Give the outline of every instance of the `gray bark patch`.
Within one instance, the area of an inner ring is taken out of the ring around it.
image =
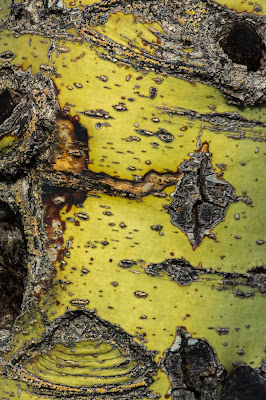
[[[223,367],[219,365],[218,359],[215,352],[206,339],[193,339],[189,333],[181,327],[177,327],[176,336],[172,345],[164,354],[164,358],[161,363],[162,370],[167,373],[170,383],[169,395],[171,395],[173,400],[193,400],[197,399],[208,400],[219,400],[218,388],[223,378],[225,372]]]

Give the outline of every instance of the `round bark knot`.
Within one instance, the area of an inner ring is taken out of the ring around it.
[[[257,71],[260,65],[260,61],[262,57],[262,41],[259,35],[256,30],[252,24],[246,21],[241,21],[235,23],[231,28],[221,39],[220,44],[224,51],[234,63],[235,63],[247,66],[247,71]]]

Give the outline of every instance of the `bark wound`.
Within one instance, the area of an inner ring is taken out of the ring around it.
[[[6,203],[0,201],[0,340],[8,336],[10,330],[16,318],[20,312],[23,297],[24,287],[26,280],[27,271],[26,266],[26,247],[21,222],[19,218]]]
[[[165,210],[170,214],[172,223],[184,232],[188,237],[194,249],[200,245],[204,237],[210,235],[210,230],[224,219],[227,210],[230,205],[237,200],[234,193],[234,189],[229,183],[222,179],[217,177],[211,162],[211,155],[209,152],[207,143],[203,143],[201,150],[193,154],[190,160],[186,160],[180,165],[178,170],[182,175],[182,177],[176,186],[175,192],[171,196],[173,200],[170,205],[165,206]]]
[[[88,132],[79,122],[79,116],[71,117],[60,112],[57,118],[57,122],[59,145],[55,152],[51,155],[49,160],[53,170],[64,173],[52,182],[52,173],[47,179],[49,184],[54,184],[54,186],[65,186],[69,187],[71,184],[71,180],[75,181],[84,186],[85,190],[104,193],[111,195],[119,195],[123,197],[140,198],[148,195],[152,193],[157,193],[163,191],[166,187],[174,185],[178,182],[180,176],[179,172],[159,173],[153,170],[151,170],[142,177],[141,176],[136,180],[128,180],[117,178],[103,172],[96,173],[88,168],[89,158]],[[163,135],[165,140],[166,132],[168,140],[171,134],[161,129],[161,135]],[[42,174],[46,174],[43,169]],[[47,164],[45,168],[47,171]]]
[[[54,398],[85,399],[109,399],[129,399],[155,398],[147,387],[153,382],[153,376],[157,371],[157,365],[154,359],[155,353],[146,350],[144,346],[137,343],[131,336],[118,326],[99,318],[95,312],[80,309],[75,311],[69,311],[64,315],[53,322],[47,329],[40,340],[32,341],[17,352],[6,366],[5,374],[28,383],[36,394],[52,396]],[[49,379],[48,381],[45,365],[48,354]]]

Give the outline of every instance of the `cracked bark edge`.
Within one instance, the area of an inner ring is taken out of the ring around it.
[[[177,327],[175,340],[170,348],[165,351],[163,360],[161,362],[161,368],[168,376],[170,383],[169,397],[171,395],[173,400],[194,400],[199,397],[202,400],[219,400],[218,388],[223,379],[225,374],[225,370],[219,363],[215,352],[208,342],[204,339],[192,338],[190,334],[182,327]]]
[[[46,2],[33,2],[29,0],[23,4],[12,3],[9,19],[2,25],[10,30],[19,35],[23,33],[37,33],[47,37],[72,40],[81,42],[86,41],[106,50],[108,54],[99,51],[97,56],[115,63],[120,62],[126,65],[130,65],[139,70],[153,71],[167,75],[171,75],[190,81],[198,81],[219,88],[230,104],[252,105],[265,102],[266,98],[265,91],[266,85],[264,69],[266,62],[266,52],[262,50],[260,66],[258,71],[248,71],[245,65],[233,63],[229,56],[223,51],[221,40],[235,24],[247,23],[251,25],[258,34],[263,48],[263,34],[266,22],[264,17],[244,13],[238,14],[212,1],[196,4],[191,0],[176,3],[171,0],[151,1],[115,1],[110,3],[105,1],[86,7],[81,11],[76,8],[72,10],[55,6],[48,8]],[[151,22],[158,21],[162,24],[165,34],[153,30],[154,34],[158,37],[163,45],[150,43],[154,47],[155,56],[144,51],[140,56],[131,45],[124,46],[95,31],[94,26],[105,23],[111,14],[117,12],[130,13],[141,20]],[[178,47],[186,45],[189,36],[189,46],[196,48],[198,53],[187,57],[186,62],[181,59],[185,54],[179,51]],[[72,27],[76,29],[80,35],[67,34],[66,29]],[[189,20],[189,24],[182,25],[181,20],[185,21]],[[191,11],[191,15],[187,15],[186,10]],[[55,22],[51,17],[56,15]]]

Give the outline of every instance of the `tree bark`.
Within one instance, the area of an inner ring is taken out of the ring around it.
[[[124,1],[79,2],[57,1],[1,1],[0,46],[0,391],[4,399],[56,398],[83,399],[154,399],[162,397],[178,400],[203,400],[264,399],[266,395],[263,310],[266,287],[265,283],[263,211],[266,205],[262,191],[265,138],[265,104],[266,82],[265,21],[263,5],[229,1],[196,0]]]

